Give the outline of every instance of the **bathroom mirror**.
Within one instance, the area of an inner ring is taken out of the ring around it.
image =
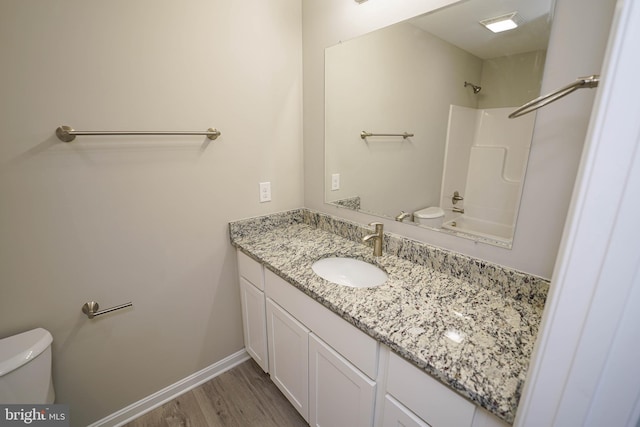
[[[403,223],[431,228],[463,237],[511,248],[533,129],[535,113],[509,120],[508,113],[539,95],[550,28],[552,0],[468,0],[404,21],[325,49],[325,202],[383,217],[401,219]],[[515,13],[517,28],[494,34],[479,22]]]

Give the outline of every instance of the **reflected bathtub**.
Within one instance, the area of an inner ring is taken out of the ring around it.
[[[514,227],[498,223],[496,223],[462,215],[442,224],[442,228],[479,237],[484,239],[493,240],[506,245],[512,242]]]

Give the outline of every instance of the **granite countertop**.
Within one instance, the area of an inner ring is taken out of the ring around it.
[[[482,286],[462,274],[447,274],[386,252],[381,257],[373,258],[371,246],[321,229],[312,224],[295,222],[272,226],[245,227],[241,233],[231,233],[232,244],[303,292],[460,394],[508,422],[513,422],[542,313],[544,298],[523,298],[522,294],[505,292],[494,286]],[[311,266],[316,260],[333,256],[346,256],[367,261],[378,266],[388,273],[389,278],[383,285],[373,288],[352,288],[331,283],[319,277],[312,271]]]

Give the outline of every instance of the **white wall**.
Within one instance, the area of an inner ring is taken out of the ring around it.
[[[548,278],[551,276],[574,182],[595,92],[583,90],[539,112],[532,147],[514,242],[511,250],[495,247],[392,221],[385,221],[386,230]],[[323,50],[342,40],[357,36],[443,5],[442,1],[428,0],[404,2],[370,1],[360,4],[347,0],[327,0],[323,1],[303,0],[304,108],[305,206],[363,223],[370,222],[375,217],[323,204],[324,166],[317,160],[323,157],[324,99],[324,75]],[[578,77],[599,72],[608,35],[614,1],[590,1],[588,7],[576,0],[556,0],[557,8],[581,10],[579,14],[557,14],[553,25],[542,90],[545,93],[565,85]]]
[[[475,106],[478,99],[460,83],[466,80],[480,81],[482,60],[408,23],[404,22],[331,47],[325,53],[326,138],[328,142],[325,152],[329,173],[341,173],[341,190],[331,191],[330,182],[326,183],[327,199],[332,201],[354,196],[361,196],[361,209],[393,217],[402,210],[410,212],[429,206],[437,206],[439,201],[447,127],[447,105],[452,104]],[[414,137],[372,137],[362,140],[359,133],[363,130],[375,133],[413,133]]]
[[[243,348],[234,251],[228,241],[227,224],[230,220],[299,207],[303,204],[301,124],[302,98],[301,12],[300,0],[190,0],[186,2],[53,0],[45,2],[5,0],[0,3],[0,130],[0,337],[42,325],[54,335],[53,355],[57,402],[70,404],[73,426],[81,426],[109,414]],[[54,138],[55,127],[64,124],[87,130],[202,130],[216,126],[223,134],[216,142],[198,137],[80,137],[68,145]],[[132,300],[135,307],[90,321],[79,311],[84,301],[97,300],[104,308]],[[273,202],[258,203],[258,182],[271,181]]]
[[[604,66],[576,185],[553,277],[555,285],[550,292],[519,410],[514,427],[538,426],[565,427],[617,426],[636,427],[640,425],[640,327],[640,273],[640,222],[640,204],[637,196],[640,192],[640,128],[638,102],[640,87],[636,83],[640,60],[637,53],[640,42],[640,2],[619,1],[616,10],[616,19]],[[563,13],[574,13],[575,9],[567,8]]]

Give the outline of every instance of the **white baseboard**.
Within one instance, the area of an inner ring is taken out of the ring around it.
[[[247,352],[243,349],[218,362],[211,365],[165,388],[122,409],[106,417],[91,424],[87,427],[116,427],[121,426],[186,392],[223,373],[250,358]]]

